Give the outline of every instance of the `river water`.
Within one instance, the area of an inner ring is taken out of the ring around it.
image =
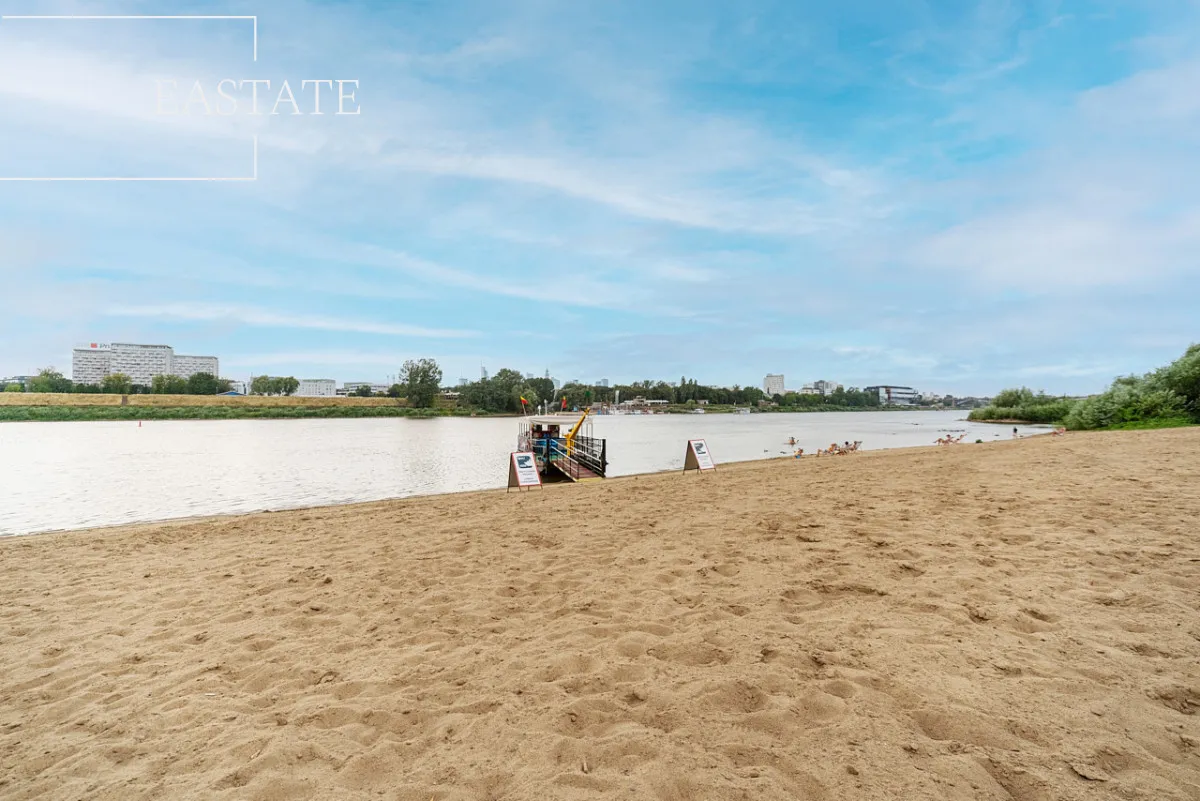
[[[506,484],[509,453],[515,448],[518,420],[513,418],[353,419],[108,422],[0,423],[0,536],[203,515],[239,513],[501,487]],[[1011,437],[1011,427],[966,422],[964,412],[900,412],[603,416],[594,418],[593,436],[608,438],[609,476],[681,469],[688,438],[705,438],[717,464],[790,455],[789,436],[809,453],[832,442],[863,440],[863,450],[928,445],[944,433],[967,433],[966,442]],[[1021,427],[1021,434],[1045,432],[1045,428]]]

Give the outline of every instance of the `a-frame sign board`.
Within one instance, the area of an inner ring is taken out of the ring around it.
[[[704,439],[688,440],[685,456],[684,472],[691,469],[702,471],[707,470],[716,470],[711,454]]]
[[[508,490],[515,487],[519,489],[523,488],[542,487],[542,482],[537,467],[535,457],[532,452],[513,452],[510,456],[510,461],[508,479]]]

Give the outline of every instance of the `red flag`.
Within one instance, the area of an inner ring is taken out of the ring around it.
[[[567,406],[567,400],[565,396],[563,396],[562,399],[562,403],[561,408],[562,410],[566,410]]]

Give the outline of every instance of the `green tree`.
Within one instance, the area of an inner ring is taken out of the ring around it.
[[[400,370],[401,383],[405,385],[405,393],[410,405],[416,408],[427,408],[432,407],[434,399],[440,389],[442,377],[442,370],[434,359],[423,358],[418,360],[407,360]]]
[[[403,397],[404,389],[403,385],[396,383],[391,385],[387,391],[387,396],[391,398],[398,399]]]
[[[65,377],[52,366],[40,370],[37,376],[32,379],[30,391],[42,393],[68,393],[72,391],[73,382]]]
[[[4,388],[4,392],[24,392],[24,388],[22,384],[18,383],[8,383]]]
[[[173,375],[157,375],[152,378],[151,385],[151,394],[188,394],[188,380],[182,377]]]
[[[355,388],[352,394],[357,397],[371,397],[373,393],[371,387],[366,383]]]
[[[269,376],[261,375],[253,378],[251,382],[250,389],[251,394],[262,395],[266,395],[271,394],[272,388],[271,379]]]
[[[288,377],[280,378],[280,390],[282,395],[291,396],[296,392],[299,386],[299,381],[294,377]]]
[[[1192,344],[1178,360],[1154,372],[1147,377],[1147,382],[1151,390],[1169,391],[1180,397],[1186,408],[1193,418],[1200,421],[1200,344]]]
[[[198,395],[216,395],[220,387],[218,380],[213,374],[205,372],[199,372],[190,376],[187,380],[187,394]]]
[[[132,381],[130,377],[124,373],[117,372],[108,375],[103,378],[100,385],[103,393],[108,394],[130,394],[132,387]]]
[[[537,395],[539,399],[543,401],[553,399],[555,394],[553,380],[542,377],[540,378],[528,379],[526,382],[531,389],[533,393]],[[534,403],[534,399],[527,396],[531,403]]]
[[[997,394],[993,400],[992,405],[999,407],[1017,407],[1025,405],[1030,405],[1034,398],[1033,391],[1025,387],[1018,388],[1011,388],[1003,390]]]

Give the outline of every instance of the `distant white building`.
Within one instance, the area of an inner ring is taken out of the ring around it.
[[[72,359],[72,381],[85,384],[98,384],[108,375],[121,373],[129,377],[133,384],[149,385],[156,375],[172,375],[187,378],[199,372],[207,372],[219,376],[219,363],[217,357],[175,354],[172,347],[165,345],[152,345],[129,343],[91,343],[87,346],[74,348]]]
[[[764,379],[763,384],[764,393],[769,396],[782,395],[786,392],[784,388],[785,380],[783,374],[767,374]]]
[[[918,402],[920,396],[913,388],[905,386],[885,385],[867,386],[864,391],[871,392],[877,392],[882,405],[899,405],[903,406],[914,405]]]
[[[26,391],[30,391],[34,376],[12,376],[7,378],[0,378],[0,392],[5,387],[11,384],[18,384]]]
[[[829,396],[842,387],[842,385],[836,382],[822,380],[818,380],[811,383],[804,384],[797,394],[806,395],[816,395]]]
[[[336,382],[332,379],[300,379],[297,390],[294,395],[304,397],[335,397],[337,394]]]
[[[341,394],[348,395],[352,394],[361,387],[365,386],[370,388],[372,394],[379,393],[386,393],[390,387],[389,385],[369,382],[345,382],[342,389],[335,394]]]
[[[110,373],[111,355],[110,346],[93,343],[90,348],[75,348],[72,357],[72,379],[75,383],[90,384],[98,384]]]
[[[219,363],[217,357],[173,354],[172,359],[171,374],[184,378],[188,378],[197,373],[208,373],[214,376],[218,376]]]
[[[597,381],[597,386],[605,388],[609,387],[609,378],[602,378]]]

